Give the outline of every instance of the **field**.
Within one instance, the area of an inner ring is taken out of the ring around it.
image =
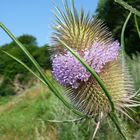
[[[64,107],[64,105],[44,86],[39,81],[36,85],[31,88],[26,90],[23,94],[12,97],[6,97],[1,98],[0,103],[1,104],[0,109],[0,140],[83,140],[87,140],[91,137],[94,130],[95,124],[94,120],[83,120],[74,122],[67,122],[68,120],[72,120],[77,119],[77,116],[72,113],[71,111]],[[108,140],[113,140],[120,139],[118,132],[113,128],[114,126],[109,119],[101,124],[101,128],[97,134],[96,139],[99,140],[105,139]],[[127,119],[123,118],[123,123],[127,132],[133,140],[138,140],[139,136],[139,125],[134,123]],[[137,77],[140,75],[139,69],[140,67],[140,61],[139,57],[134,57],[134,61],[128,58],[127,60],[135,81],[135,87],[138,88],[140,82]],[[138,109],[138,113],[133,116],[138,123],[139,123],[139,115],[140,111]],[[54,122],[50,122],[51,119]],[[110,125],[106,124],[109,122]]]

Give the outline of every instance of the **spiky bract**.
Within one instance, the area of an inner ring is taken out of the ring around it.
[[[81,63],[62,47],[60,43],[57,39],[58,37],[62,40],[72,48],[79,55],[84,58],[87,63],[91,66],[104,82],[111,96],[117,110],[127,115],[125,108],[129,106],[130,108],[136,102],[131,99],[133,92],[132,80],[129,75],[128,71],[125,67],[121,62],[119,55],[119,43],[116,41],[114,41],[111,34],[101,20],[91,17],[90,19],[88,14],[86,16],[82,9],[79,15],[73,3],[73,12],[68,7],[67,1],[64,5],[65,9],[65,12],[62,12],[56,5],[56,8],[62,18],[61,18],[55,14],[57,23],[56,21],[54,28],[56,32],[55,31],[53,38],[55,48],[56,46],[57,53],[52,57],[52,61],[53,71],[54,76],[58,82],[68,88],[71,88],[69,95],[74,105],[81,111],[88,115],[94,116],[98,115],[102,112],[106,114],[111,111],[110,105],[108,99],[99,85],[95,79],[91,77],[91,76],[81,64]]]

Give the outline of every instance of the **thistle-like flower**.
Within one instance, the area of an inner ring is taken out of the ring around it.
[[[88,14],[86,16],[82,9],[79,14],[76,10],[73,3],[73,10],[69,9],[67,3],[68,2],[64,3],[65,12],[62,12],[56,5],[56,8],[61,17],[61,18],[56,14],[56,22],[54,27],[55,31],[53,38],[54,44],[58,51],[52,57],[52,72],[56,80],[62,85],[69,89],[71,89],[69,95],[70,99],[77,109],[87,115],[94,116],[98,115],[102,112],[106,116],[111,110],[111,108],[108,99],[101,88],[98,83],[74,56],[69,52],[63,48],[61,43],[56,39],[59,38],[67,44],[80,56],[86,61],[89,65],[99,76],[103,81],[111,96],[115,106],[115,109],[121,112],[129,117],[125,110],[133,106],[137,105],[137,101],[133,100],[134,94],[133,81],[127,70],[126,66],[122,63],[121,56],[119,55],[120,51],[120,46],[119,42],[114,40],[111,34],[101,20],[92,17],[90,18]]]

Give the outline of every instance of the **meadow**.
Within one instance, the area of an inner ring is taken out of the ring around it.
[[[77,119],[77,116],[64,106],[61,101],[56,98],[44,85],[37,81],[37,84],[20,95],[15,96],[10,98],[6,97],[1,98],[0,103],[1,104],[0,109],[0,140],[58,140],[85,140],[91,137],[94,130],[95,124],[92,120],[82,120],[75,122],[66,122],[69,120],[73,120]],[[140,112],[138,108],[137,113],[132,113],[135,120],[137,124],[128,119],[123,118],[123,124],[128,134],[134,140],[139,140],[140,135],[140,127],[139,129],[140,121]],[[109,120],[104,121],[104,122],[99,130],[95,139],[106,140],[112,140],[121,139],[117,131],[112,127],[113,123]],[[136,89],[139,88],[140,82],[139,78],[140,74],[140,56],[133,56],[134,60],[127,58],[127,60],[129,67],[134,79]],[[51,79],[53,80],[51,77],[50,71],[48,71]],[[61,87],[54,82],[60,89]],[[107,123],[110,121],[110,127]],[[52,120],[52,122],[49,121]]]

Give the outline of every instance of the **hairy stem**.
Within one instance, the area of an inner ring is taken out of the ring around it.
[[[137,32],[139,36],[140,39],[140,31],[137,19],[137,17],[138,16],[134,15],[134,19],[137,31]]]

